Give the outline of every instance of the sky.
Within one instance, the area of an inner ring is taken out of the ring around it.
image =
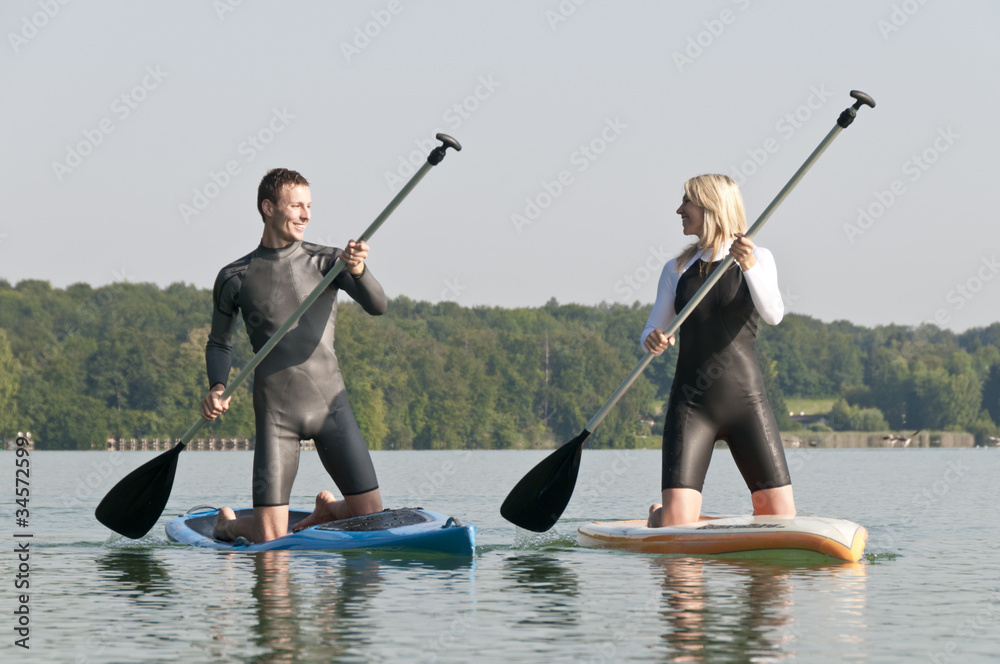
[[[997,185],[1000,3],[983,0],[849,0],[838,2],[723,0],[700,2],[569,0],[268,2],[257,0],[86,3],[63,0],[5,0],[0,7],[0,65],[3,207],[0,223],[0,277],[11,283],[38,278],[60,288],[75,283],[186,283],[209,289],[221,267],[253,250],[261,235],[255,189],[268,168],[297,169],[310,180],[314,212],[305,239],[339,247],[368,228],[445,131],[464,146],[431,170],[370,241],[369,267],[390,296],[471,306],[537,307],[554,298],[560,303],[652,303],[662,265],[687,245],[677,213],[685,179],[707,171],[729,174],[740,184],[751,224],[830,131],[856,88],[876,99],[836,139],[755,238],[774,254],[787,310],[826,321],[845,320],[862,326],[935,324],[958,332],[1000,321],[1000,230],[987,194]]]

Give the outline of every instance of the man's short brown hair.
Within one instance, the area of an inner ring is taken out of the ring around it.
[[[261,181],[258,188],[257,206],[263,220],[264,215],[262,207],[263,200],[269,200],[276,205],[284,186],[295,186],[300,185],[309,186],[309,182],[299,172],[283,168],[274,168],[267,172]]]

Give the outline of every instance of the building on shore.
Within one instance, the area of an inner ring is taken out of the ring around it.
[[[35,442],[30,431],[26,432],[18,431],[16,436],[9,439],[0,438],[0,450],[7,451],[13,451],[19,447],[31,450],[35,450]],[[26,441],[19,445],[17,441]]]
[[[793,449],[804,448],[899,448],[972,448],[976,442],[973,434],[963,432],[921,431],[906,435],[883,432],[819,432],[807,431],[781,432],[784,447]]]
[[[164,451],[170,449],[181,441],[180,439],[140,438],[121,438],[109,436],[107,440],[107,451]],[[195,440],[188,442],[187,449],[198,451],[254,451],[254,439],[244,438],[216,438],[212,438]],[[300,450],[315,450],[313,440],[300,441]]]

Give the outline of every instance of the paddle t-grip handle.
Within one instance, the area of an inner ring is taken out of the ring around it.
[[[853,107],[853,108],[859,110],[861,105],[866,105],[873,108],[877,105],[871,96],[863,92],[857,90],[853,90],[849,93],[851,97],[857,100]]]
[[[842,128],[848,127],[853,121],[859,109],[864,105],[874,108],[876,104],[873,98],[869,95],[861,91],[856,90],[852,90],[849,95],[857,101],[852,106],[844,110],[838,119],[837,124]]]
[[[436,165],[444,159],[446,153],[446,149],[450,147],[456,151],[461,151],[462,147],[458,141],[449,135],[442,133],[438,133],[435,138],[443,143],[434,149],[428,156],[427,161],[432,165]]]

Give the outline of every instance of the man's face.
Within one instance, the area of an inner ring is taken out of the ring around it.
[[[302,240],[305,228],[310,219],[311,198],[309,186],[303,185],[287,185],[282,188],[279,199],[276,203],[266,200],[262,204],[265,220],[265,232],[282,245],[286,245]]]

